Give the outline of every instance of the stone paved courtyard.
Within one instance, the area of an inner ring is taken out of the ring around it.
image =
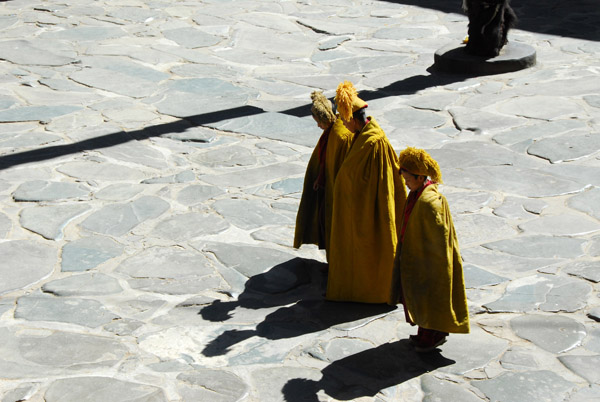
[[[432,67],[436,49],[463,41],[468,23],[457,0],[356,1],[328,0],[278,1],[13,0],[0,2],[0,375],[0,402],[325,401],[599,401],[600,393],[600,8],[595,0],[544,0],[533,6],[512,0],[521,23],[508,40],[533,46],[538,58],[533,68],[501,75],[473,76],[444,74]],[[419,356],[406,340],[416,330],[405,323],[402,307],[325,302],[324,254],[313,247],[291,248],[305,166],[320,133],[309,113],[310,92],[321,88],[329,97],[342,80],[352,80],[398,152],[407,145],[426,148],[440,163],[464,261],[473,333],[453,336],[436,352]]]

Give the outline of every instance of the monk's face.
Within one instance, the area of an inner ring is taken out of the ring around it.
[[[423,186],[426,179],[426,177],[424,176],[418,176],[402,169],[401,174],[404,179],[406,185],[409,189],[411,191],[415,191],[419,189]]]
[[[314,120],[317,124],[320,129],[324,130],[328,128],[329,126],[330,125],[322,122],[320,122],[314,115],[312,116]]]

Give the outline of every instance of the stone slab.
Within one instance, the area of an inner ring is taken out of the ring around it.
[[[222,232],[226,230],[230,227],[230,223],[219,215],[206,213],[191,213],[173,215],[158,223],[149,235],[158,237],[162,239],[169,239],[177,242],[194,240],[195,238],[210,235],[214,235]]]
[[[158,197],[148,196],[144,196],[129,203],[108,205],[87,217],[80,225],[83,228],[95,233],[116,236],[121,236],[127,233],[144,221],[158,217],[169,209],[169,204],[165,201]]]
[[[42,291],[58,296],[82,296],[105,295],[120,293],[123,289],[116,278],[100,273],[91,273],[87,274],[75,275],[45,283],[42,287]]]
[[[107,261],[122,254],[124,247],[110,238],[102,236],[91,236],[77,239],[66,244],[62,249],[61,262],[61,270],[65,272],[80,271],[90,270]]]
[[[63,231],[69,222],[86,213],[91,207],[85,204],[67,204],[63,205],[36,206],[24,208],[20,214],[20,222],[21,226],[50,240],[61,240],[63,237]]]
[[[474,385],[482,391],[490,401],[517,402],[525,400],[530,400],[556,402],[563,401],[567,396],[569,392],[575,388],[575,384],[568,381],[559,375],[551,371],[543,370],[539,371],[530,371],[519,373],[505,373],[495,378],[488,380],[475,382]]]
[[[78,298],[62,298],[43,295],[30,295],[20,297],[17,302],[17,307],[15,311],[15,318],[21,318],[30,321],[48,321],[75,324],[91,328],[95,328],[108,323],[119,317],[108,310],[99,302],[95,300]]]
[[[52,182],[39,180],[22,183],[13,194],[13,199],[16,201],[34,202],[41,201],[53,201],[69,199],[82,199],[90,194],[90,189],[82,184],[66,182]]]
[[[0,254],[3,256],[0,265],[0,277],[2,277],[2,281],[0,281],[0,294],[29,287],[50,275],[53,271],[58,258],[55,248],[45,244],[29,240],[11,240],[0,243]]]
[[[140,383],[131,382],[109,377],[93,376],[87,377],[78,377],[59,379],[51,383],[44,395],[45,401],[50,402],[104,402],[109,400],[113,402],[136,402],[140,401],[151,402],[166,402],[167,400],[165,393],[161,388]]]
[[[553,353],[557,354],[566,352],[580,345],[586,335],[586,331],[583,325],[569,317],[557,315],[542,315],[532,314],[519,316],[510,320],[511,326],[515,333],[520,337],[530,341],[539,347]]]

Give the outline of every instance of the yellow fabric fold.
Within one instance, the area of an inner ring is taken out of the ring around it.
[[[464,282],[462,262],[458,242],[448,204],[446,198],[438,192],[437,185],[433,184],[426,187],[418,199],[409,217],[400,254],[396,260],[399,265],[405,306],[412,321],[421,327],[451,333],[468,333],[470,328],[466,294]]]
[[[298,248],[303,244],[316,244],[328,251],[328,246],[331,223],[331,216],[333,208],[333,190],[335,178],[352,143],[353,134],[346,129],[341,118],[338,118],[333,125],[329,134],[326,152],[325,179],[326,179],[324,199],[325,215],[325,244],[319,244],[319,228],[318,215],[319,205],[318,192],[313,189],[313,185],[319,174],[319,155],[318,144],[314,150],[308,163],[303,186],[303,190],[296,219],[295,233],[293,247]]]
[[[326,296],[328,300],[374,303],[390,303],[391,299],[390,293],[394,258],[398,236],[396,221],[403,209],[406,198],[406,188],[400,175],[397,155],[383,131],[374,119],[370,117],[370,121],[357,136],[337,175],[334,186],[328,283]]]

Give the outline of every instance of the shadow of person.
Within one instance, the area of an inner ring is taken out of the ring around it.
[[[318,381],[300,378],[292,379],[285,384],[282,390],[285,402],[315,402],[319,401],[317,394],[321,389],[329,396],[337,400],[351,400],[362,397],[372,397],[382,390],[397,385],[431,371],[454,364],[455,361],[442,356],[438,350],[423,354],[416,353],[408,340],[402,340],[397,342],[389,343],[347,357],[333,362],[322,370],[322,378]]]
[[[232,318],[231,312],[239,307],[253,310],[285,305],[301,300],[321,299],[325,291],[326,281],[326,275],[321,268],[325,265],[317,261],[299,258],[294,258],[277,265],[265,272],[251,277],[246,281],[243,291],[236,301],[223,302],[217,299],[209,305],[201,309],[199,313],[205,321],[222,322]]]
[[[227,330],[210,342],[202,352],[205,356],[210,357],[226,354],[230,347],[254,336],[272,340],[295,337],[324,330],[331,327],[345,323],[344,329],[349,330],[364,325],[373,320],[381,317],[396,309],[396,307],[383,304],[374,304],[331,302],[322,298],[315,300],[301,300],[289,307],[283,307],[266,316],[263,322],[259,323],[254,330]]]

